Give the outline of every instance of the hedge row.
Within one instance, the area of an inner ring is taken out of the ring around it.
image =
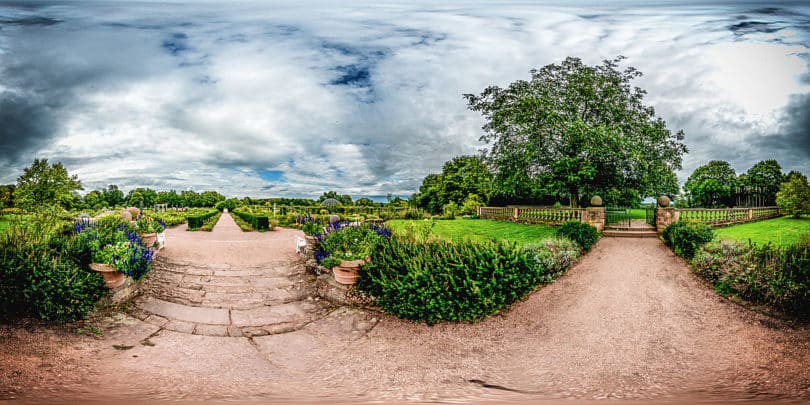
[[[233,213],[253,227],[253,229],[260,231],[265,231],[271,229],[269,217],[267,215],[255,214],[247,212],[241,211],[234,211]]]
[[[200,214],[190,215],[187,217],[188,225],[188,229],[195,230],[201,228],[204,224],[206,220],[213,217],[220,212],[217,210],[212,210]]]
[[[785,246],[768,244],[760,246],[728,241],[712,242],[702,247],[695,256],[693,262],[693,271],[713,284],[717,292],[723,294],[733,294],[754,303],[771,305],[785,312],[804,318],[810,317],[810,235],[802,235],[796,244]]]
[[[385,311],[404,319],[426,322],[430,324],[446,321],[477,321],[497,312],[528,294],[540,283],[548,282],[573,262],[579,254],[579,248],[568,240],[554,241],[525,248],[504,242],[453,242],[440,240],[418,241],[391,238],[381,240],[372,253],[370,262],[362,266],[357,286],[375,299],[375,303]]]

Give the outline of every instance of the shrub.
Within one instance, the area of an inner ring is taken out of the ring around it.
[[[556,234],[558,238],[566,238],[575,242],[587,252],[592,246],[599,239],[599,234],[596,228],[588,224],[577,221],[568,221],[558,229]]]
[[[807,177],[798,173],[794,173],[785,182],[781,184],[776,199],[777,204],[785,214],[790,215],[796,218],[800,217],[804,213],[810,213],[810,188]]]
[[[565,242],[553,242],[548,245],[541,244],[526,248],[520,248],[513,243],[492,241],[484,242],[431,240],[421,241],[391,238],[380,240],[372,252],[371,261],[361,267],[358,288],[369,293],[383,310],[401,318],[433,324],[444,321],[477,321],[497,312],[531,292],[539,283],[548,281],[571,258],[573,243],[564,248]]]
[[[68,321],[84,318],[106,291],[102,276],[85,268],[90,256],[77,244],[71,226],[57,224],[47,219],[33,219],[13,224],[0,237],[0,316],[24,315],[35,316],[45,320],[60,321]]]
[[[261,214],[257,214],[241,210],[237,210],[232,213],[237,216],[250,225],[254,229],[260,231],[273,230],[270,226],[270,221],[268,216]]]
[[[150,215],[154,218],[161,220],[168,227],[170,227],[182,224],[187,221],[185,212],[170,210],[162,212],[155,212]]]
[[[454,219],[456,216],[461,215],[461,208],[455,202],[451,201],[443,206],[442,212],[445,219]]]
[[[786,312],[804,317],[810,316],[810,235],[804,234],[795,245],[783,246],[768,244],[760,246],[726,241],[708,243],[701,248],[692,261],[693,271],[714,284],[716,291],[723,294],[735,294],[742,298],[755,303],[769,304]]]
[[[676,254],[690,260],[695,254],[699,248],[713,239],[713,231],[709,226],[701,222],[693,221],[679,221],[670,225],[662,231],[662,236],[666,244],[671,247]]]
[[[559,238],[557,239],[548,239],[539,243],[526,245],[523,249],[529,256],[532,261],[532,265],[539,271],[543,271],[547,272],[549,278],[562,273],[572,266],[579,256],[579,245],[566,238]]]
[[[216,203],[215,208],[220,211],[222,211],[227,208],[229,212],[234,211],[241,204],[240,200],[233,198],[225,200]]]
[[[188,225],[188,230],[195,230],[201,228],[205,223],[205,221],[220,213],[218,210],[209,210],[202,213],[189,214],[187,217]]]

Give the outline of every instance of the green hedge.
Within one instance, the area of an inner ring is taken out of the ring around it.
[[[195,230],[201,228],[209,218],[212,218],[220,212],[217,210],[211,210],[206,212],[197,214],[189,215],[187,217],[188,225],[188,229]]]
[[[594,226],[578,221],[568,221],[558,229],[556,233],[557,237],[570,239],[587,251],[595,244],[599,237],[599,234],[597,230]]]
[[[662,233],[662,237],[665,243],[672,248],[676,254],[690,260],[700,248],[700,247],[709,242],[713,239],[713,231],[709,226],[701,222],[693,221],[680,221],[667,226]]]
[[[270,221],[268,215],[255,214],[243,211],[234,211],[233,213],[253,227],[253,229],[260,231],[264,231],[272,229],[270,225]]]
[[[693,260],[693,271],[713,284],[717,292],[723,294],[733,294],[751,302],[771,305],[787,313],[806,318],[810,316],[810,235],[804,234],[795,245],[783,246],[768,244],[760,246],[729,241],[711,242],[698,251]]]
[[[544,255],[548,247],[541,245],[525,248],[506,242],[453,242],[440,240],[418,241],[391,238],[381,240],[373,251],[370,262],[362,266],[357,287],[371,295],[383,310],[401,318],[433,324],[444,321],[477,321],[497,312],[531,292],[539,283],[549,281],[554,274],[559,272],[560,265],[547,266],[548,262],[559,263],[567,259],[550,259]],[[567,257],[576,256],[578,250],[570,241],[567,246],[552,253]]]

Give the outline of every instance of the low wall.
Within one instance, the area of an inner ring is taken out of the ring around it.
[[[717,209],[695,208],[679,209],[681,208],[656,208],[656,227],[658,232],[660,232],[669,225],[675,222],[687,220],[702,222],[714,227],[719,227],[768,219],[781,216],[781,212],[779,207],[753,207],[749,208],[727,208]]]
[[[593,225],[601,232],[604,227],[605,215],[604,207],[580,208],[540,207],[480,207],[477,212],[479,217],[483,219],[497,220],[533,224],[560,225],[572,220],[579,221]]]

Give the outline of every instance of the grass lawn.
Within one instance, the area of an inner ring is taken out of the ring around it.
[[[739,240],[746,243],[749,239],[755,244],[765,244],[769,242],[779,245],[788,245],[794,243],[798,240],[799,234],[804,233],[810,234],[810,216],[804,216],[798,219],[788,217],[783,217],[722,228],[715,230],[715,239]]]
[[[556,232],[556,228],[544,225],[530,225],[480,219],[457,219],[455,220],[436,220],[431,232],[439,237],[452,240],[461,240],[468,239],[477,241],[492,239],[513,241],[523,245],[554,237]],[[402,232],[408,227],[408,223],[423,224],[430,224],[430,220],[392,220],[386,222],[386,226],[394,232]]]

